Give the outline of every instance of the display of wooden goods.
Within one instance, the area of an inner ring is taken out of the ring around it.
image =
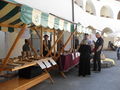
[[[36,59],[22,60],[17,59],[19,60],[15,59],[11,61],[10,60],[10,64],[9,62],[4,68],[1,61],[0,68],[1,69],[8,71],[14,71],[24,68],[36,65],[38,65],[43,69],[48,68],[53,66],[51,65],[56,65],[56,62],[51,58],[44,58],[46,59],[37,60],[39,59],[34,60]]]

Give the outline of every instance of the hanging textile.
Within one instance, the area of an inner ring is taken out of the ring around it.
[[[60,19],[59,18],[55,18],[54,24],[54,28],[57,29],[59,29],[59,23]]]
[[[33,9],[32,8],[25,5],[24,5],[22,6],[21,7],[21,13],[20,18],[22,21],[23,22],[26,24],[31,24],[32,22],[32,13]]]
[[[74,30],[71,25],[72,25],[71,23],[67,21],[51,15],[47,13],[39,11],[39,10],[31,8],[31,7],[24,5],[22,5],[18,3],[13,0],[3,0],[1,1],[0,2],[0,31],[4,31],[13,32],[18,28],[22,28],[25,24],[30,26],[34,24],[36,26],[42,26],[46,28],[48,27],[49,28],[53,29],[53,28],[57,30],[62,30],[70,32]]]
[[[20,15],[20,6],[15,5],[4,1],[0,1],[0,24],[5,25],[3,26],[10,25],[18,26],[22,26],[25,24],[21,21],[20,17],[21,13]],[[14,28],[8,27],[7,28],[3,27],[0,26],[0,30],[3,31],[14,32]]]
[[[49,14],[45,13],[42,13],[41,16],[41,25],[44,27],[48,27],[48,18]]]
[[[54,23],[55,17],[51,15],[49,15],[48,20],[48,27],[52,29],[54,28]]]

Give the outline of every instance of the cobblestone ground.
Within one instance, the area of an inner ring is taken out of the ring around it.
[[[55,84],[52,84],[48,81],[44,81],[44,82],[39,84],[29,90],[120,90],[120,61],[116,60],[116,53],[112,51],[104,51],[104,53],[106,56],[106,57],[114,59],[116,63],[116,65],[110,68],[101,69],[103,70],[99,73],[92,72],[91,76],[83,77],[79,77],[77,76],[78,72],[78,68],[76,67],[71,70],[70,71],[66,73],[67,77],[66,79],[65,79],[58,74],[58,72],[55,72],[55,74],[52,74],[52,76],[55,82],[53,83]]]

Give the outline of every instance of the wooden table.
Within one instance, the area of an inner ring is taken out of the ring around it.
[[[48,70],[44,69],[45,72],[41,75],[31,79],[19,78],[20,77],[14,78],[13,79],[0,83],[0,90],[25,90],[32,87],[33,86],[40,83],[41,82],[47,79],[50,79],[52,83],[53,81],[50,75],[47,71]],[[20,66],[13,67],[9,65],[8,65],[4,67],[1,65],[0,66],[0,71],[15,71],[25,68],[36,65],[38,64],[34,61],[32,62],[27,62],[24,64]]]
[[[27,62],[23,65],[14,67],[13,65],[13,67],[9,65],[6,65],[4,68],[1,64],[0,67],[0,71],[15,71],[25,68],[36,65],[38,64],[35,62]]]
[[[47,73],[43,73],[43,74],[34,78],[30,79],[26,79],[17,77],[7,81],[0,83],[0,90],[26,90],[39,83],[45,80],[50,78],[51,82],[52,81],[49,74]]]
[[[66,78],[66,76],[64,72],[67,72],[68,71],[75,66],[78,65],[79,61],[79,56],[76,57],[75,53],[76,55],[76,51],[74,54],[73,52],[74,56],[74,58],[73,60],[72,54],[72,53],[67,54],[63,55],[61,55],[59,61],[58,62],[59,68],[61,72],[60,72],[63,77]]]
[[[60,71],[65,72],[69,71],[73,66],[74,68],[74,66],[79,64],[79,58],[81,57],[77,56],[79,57],[75,57],[75,54],[74,56],[74,60],[72,57],[72,53],[69,53],[70,54],[62,55],[61,54],[60,59],[58,65],[59,63],[59,67]],[[73,55],[74,54],[76,53],[73,53]]]

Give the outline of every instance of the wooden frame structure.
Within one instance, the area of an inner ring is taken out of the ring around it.
[[[37,31],[37,30],[41,31],[40,34],[37,32],[38,37],[42,40],[39,41],[43,41],[43,32],[53,32],[53,36],[54,38],[53,39],[54,43],[51,47],[51,48],[48,53],[45,57],[49,57],[47,56],[51,55],[53,49],[54,49],[54,53],[53,51],[54,55],[53,57],[56,61],[58,59],[61,53],[64,53],[64,50],[68,43],[72,38],[73,36],[76,32],[76,30],[73,32],[71,34],[68,39],[65,43],[61,50],[56,57],[55,47],[60,40],[61,39],[62,39],[63,34],[64,36],[64,31],[60,31],[62,32],[58,34],[60,34],[59,39],[58,37],[56,41],[55,38],[55,36],[57,31],[54,29],[49,29],[41,27],[37,28],[33,28],[31,29]],[[40,48],[44,47],[43,46],[43,42],[41,42],[41,44]],[[41,55],[43,51],[43,50],[42,48],[40,51]],[[41,56],[43,56],[42,54]]]
[[[22,90],[20,89],[24,90],[23,89],[25,90],[32,87],[33,86],[47,79],[50,79],[53,84],[53,81],[50,75],[47,71],[48,70],[44,69],[45,73],[43,73],[43,74],[39,76],[29,80],[25,79],[17,78],[10,80],[4,83],[1,83],[0,85],[4,86],[3,90],[7,89],[6,90],[9,88],[11,90]],[[23,34],[25,31],[25,29],[27,25],[24,25],[21,29],[21,30],[18,34],[14,42],[13,43],[12,47],[10,49],[7,54],[7,55],[4,60],[2,65],[0,65],[0,72],[5,71],[14,71],[28,67],[33,66],[38,64],[35,62],[27,63],[24,65],[20,67],[14,68],[9,68],[7,65],[8,62],[11,55],[12,55],[13,51],[15,48],[20,38]],[[30,46],[34,52],[37,57],[37,53],[29,41]],[[14,81],[16,83],[21,82],[21,83],[13,85],[14,84],[10,83]],[[2,25],[4,24],[0,24],[0,26],[6,27]],[[13,26],[13,28],[16,27],[17,29],[17,26]],[[7,88],[6,85],[9,85]]]
[[[59,38],[58,37],[56,41],[55,38],[55,34],[56,36],[55,32],[58,32],[54,29],[49,29],[41,27],[37,28],[31,28],[36,31],[36,30],[40,30],[41,31],[40,35],[37,31],[38,38],[39,36],[41,40],[39,41],[42,41],[41,43],[41,47],[40,45],[41,49],[43,46],[43,38],[42,39],[43,35],[43,32],[53,32],[54,37],[53,35],[54,39],[54,43],[51,47],[51,48],[48,53],[45,57],[46,57],[50,56],[56,61],[57,61],[61,54],[62,53],[64,53],[64,50],[67,45],[72,38],[73,40],[73,36],[76,34],[76,30],[73,30],[75,31],[71,33],[71,34],[65,43],[62,48],[59,52],[57,56],[56,57],[55,47],[60,40],[64,34],[64,31],[61,31]],[[65,78],[66,78],[66,74],[65,76],[64,72],[60,72],[61,75]],[[54,55],[52,57],[51,55],[52,51],[54,48],[54,53],[53,51]],[[41,54],[43,51],[43,49],[42,49],[40,51]],[[44,58],[44,57],[40,57],[43,58]],[[75,51],[74,49],[73,51]],[[41,56],[43,56],[42,54]]]
[[[28,80],[27,79],[15,78],[4,83],[0,84],[0,85],[4,86],[8,84],[9,86],[8,85],[9,90],[11,88],[13,90],[19,90],[24,89],[24,90],[29,88],[47,79],[50,79],[52,83],[53,81],[49,73],[47,72],[45,72],[45,73],[35,78]],[[0,71],[14,71],[24,68],[36,65],[37,64],[33,62],[22,66],[23,67],[14,68],[14,69],[7,67],[7,64],[9,60],[9,57],[12,55],[13,51],[15,48],[20,38],[25,31],[26,24],[25,26],[21,28],[21,30],[18,34],[12,46],[8,52],[6,57],[3,62],[3,64],[4,65],[0,66]],[[69,38],[66,42],[64,46],[60,52],[59,53],[57,57],[56,58],[56,54],[54,51],[54,55],[53,57],[56,61],[59,57],[61,52],[62,54],[64,50],[64,49],[74,34],[75,32],[71,34]],[[55,52],[55,46],[59,41],[62,37],[64,33],[64,31],[62,31],[60,37],[56,40],[54,39],[54,43],[49,52],[46,56],[46,57],[50,55],[52,51],[53,48]],[[19,84],[12,86],[14,85],[10,84],[12,81],[13,83],[13,81],[17,83],[18,82],[22,82],[18,85]],[[37,55],[37,54],[32,45],[30,44],[31,47],[35,54]],[[42,37],[43,33],[43,30],[41,30],[41,35],[40,33],[41,37],[41,41],[40,39],[41,42],[43,38],[42,39],[43,35]],[[52,31],[53,33],[54,31],[54,37],[55,39],[55,32],[57,31],[53,30]],[[64,78],[65,76],[63,72],[62,71],[61,73]],[[41,48],[40,52],[42,55],[43,50]],[[51,32],[51,30],[44,30],[50,32]],[[16,26],[12,26],[16,28],[18,27]],[[43,46],[44,45],[39,46],[42,48]],[[3,26],[1,23],[0,25]],[[43,43],[42,41],[41,43]],[[5,89],[7,89],[6,87]]]
[[[38,59],[44,58],[50,56],[52,52],[53,49],[54,51],[54,55],[51,57],[55,60],[59,60],[57,59],[61,56],[59,55],[64,52],[64,50],[68,43],[72,38],[76,31],[75,29],[74,32],[72,32],[68,39],[65,43],[62,48],[58,54],[56,54],[56,49],[55,47],[62,37],[64,33],[64,31],[61,31],[60,36],[56,39],[58,40],[55,40],[55,36],[57,31],[54,29],[45,29],[45,28],[41,26],[42,27],[33,26],[35,27],[29,27],[32,29],[36,31],[39,38],[40,38],[41,45],[40,46],[41,50],[40,48],[40,57],[36,57],[38,56],[37,52],[34,48],[30,41],[28,41],[31,48],[35,55],[35,57],[40,58]],[[25,24],[21,26],[19,25],[15,25],[5,24],[0,22],[0,27],[6,27],[15,28],[19,28],[21,29],[12,45],[5,58],[2,63],[2,65],[0,65],[0,72],[5,71],[14,71],[28,67],[36,65],[38,63],[34,62],[26,63],[25,65],[15,68],[11,68],[8,66],[8,62],[11,55],[12,55],[15,48],[21,37],[25,31],[27,29],[25,28],[29,26],[28,25],[24,23]],[[40,82],[44,80],[49,79],[50,79],[52,83],[53,81],[50,75],[45,68],[44,72],[45,70],[45,73],[37,77],[30,80],[26,80],[24,79],[25,81],[26,82],[19,85],[17,85],[17,87],[13,85],[12,87],[10,86],[9,85],[9,89],[16,90],[27,89]],[[44,31],[48,32],[52,32],[54,36],[52,37],[54,37],[53,42],[54,40],[54,43],[51,48],[47,55],[44,57],[43,57],[42,53],[43,55],[43,33]],[[3,86],[10,83],[14,81],[15,80],[10,80],[10,81],[0,84],[0,85],[4,85]],[[22,79],[15,79],[16,84],[17,82],[21,82],[24,80]],[[38,32],[37,32],[39,29],[40,33]],[[65,75],[61,72],[63,76]],[[25,86],[28,85],[27,87]],[[11,83],[10,85],[12,85]]]

